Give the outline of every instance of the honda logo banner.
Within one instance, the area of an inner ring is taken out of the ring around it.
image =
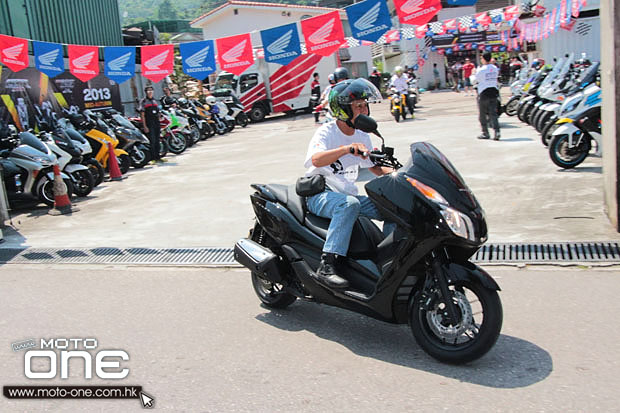
[[[104,47],[104,72],[105,76],[119,84],[129,79],[135,75],[135,47]]]
[[[323,56],[328,56],[339,49],[340,45],[345,42],[343,29],[338,10],[300,21],[306,44],[307,52]]]
[[[399,17],[399,21],[404,24],[417,25],[422,25],[428,23],[442,8],[440,0],[393,0]]]
[[[253,64],[254,60],[250,35],[250,33],[239,35],[223,38],[216,39],[216,43],[218,54],[218,62],[221,69],[232,73],[238,75],[242,74],[245,70]]]
[[[160,81],[173,72],[173,56],[174,46],[171,44],[167,45],[163,45],[141,46],[141,63],[142,75],[148,79],[156,83]]]
[[[360,40],[365,40],[375,42],[387,31],[391,28],[391,21],[389,11],[385,0],[368,0],[351,5],[346,8],[347,17],[351,28],[352,36]]]
[[[98,46],[92,46],[68,45],[68,52],[70,73],[83,82],[86,82],[99,74]]]
[[[286,65],[302,54],[300,41],[296,23],[286,25],[264,30],[260,32],[264,51],[264,57],[267,62],[280,64],[281,65]]]
[[[0,35],[0,61],[14,72],[17,72],[27,67],[28,67],[28,47],[27,40],[20,38],[4,35]]]
[[[36,41],[33,41],[33,46],[35,65],[38,70],[46,75],[50,78],[52,78],[64,72],[63,52],[61,44]]]
[[[183,72],[192,77],[199,80],[203,80],[210,74],[214,72],[216,68],[215,57],[215,48],[213,40],[206,40],[203,41],[184,43],[179,44],[180,52],[182,59]]]

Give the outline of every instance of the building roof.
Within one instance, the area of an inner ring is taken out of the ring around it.
[[[190,22],[192,27],[200,21],[206,19],[222,10],[223,9],[230,6],[238,6],[250,8],[255,7],[270,7],[284,9],[298,9],[311,11],[324,12],[340,10],[341,9],[333,8],[301,5],[260,2],[234,0],[230,0],[225,3],[213,9]]]

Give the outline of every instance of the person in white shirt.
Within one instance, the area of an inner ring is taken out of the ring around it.
[[[312,214],[331,219],[320,263],[316,274],[319,282],[334,288],[346,288],[349,282],[338,274],[338,260],[347,255],[352,231],[355,222],[360,215],[379,220],[384,220],[379,212],[367,196],[359,196],[355,182],[358,176],[359,168],[369,168],[376,176],[392,172],[391,168],[374,165],[367,155],[372,146],[369,135],[354,128],[354,121],[359,114],[369,115],[368,100],[381,100],[380,92],[366,79],[360,78],[355,80],[346,80],[333,86],[329,99],[330,108],[336,120],[321,126],[315,133],[309,144],[304,165],[307,169],[306,176],[323,175],[325,179],[326,189],[322,192],[306,198],[307,207]],[[384,225],[384,232],[388,232],[394,226]]]
[[[409,99],[408,90],[409,89],[408,82],[409,78],[407,74],[403,72],[402,66],[395,66],[395,74],[391,78],[389,84],[389,88],[393,87],[397,90],[399,94],[406,94],[406,104],[410,114],[414,113],[413,105],[412,104],[411,99]]]
[[[484,52],[481,58],[482,65],[476,72],[476,79],[478,95],[479,115],[479,119],[483,133],[477,139],[490,139],[488,128],[489,124],[494,128],[494,140],[500,140],[500,130],[497,110],[499,93],[498,82],[499,69],[495,65],[491,64],[492,57],[490,52]]]

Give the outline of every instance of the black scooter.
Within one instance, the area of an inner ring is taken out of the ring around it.
[[[500,334],[503,318],[498,285],[485,270],[468,261],[488,238],[484,211],[457,171],[443,154],[430,143],[415,143],[410,146],[411,160],[403,167],[393,156],[393,148],[382,146],[381,150],[368,154],[375,164],[394,167],[394,173],[375,178],[365,185],[367,194],[386,219],[397,224],[397,229],[385,238],[373,222],[362,216],[355,223],[347,256],[340,264],[340,271],[351,284],[347,289],[332,289],[318,282],[315,274],[330,221],[307,212],[304,199],[296,194],[295,185],[253,184],[255,191],[250,197],[257,221],[248,238],[240,239],[234,247],[235,259],[250,270],[253,286],[260,300],[269,307],[284,308],[299,298],[344,308],[392,323],[408,323],[417,342],[431,356],[448,363],[464,363],[479,358],[491,349]],[[359,115],[354,123],[357,129],[376,133],[376,122],[367,116]]]

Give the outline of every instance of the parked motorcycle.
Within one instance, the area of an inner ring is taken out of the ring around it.
[[[82,156],[82,164],[88,167],[93,178],[95,187],[99,185],[103,180],[105,176],[105,171],[100,162],[95,159],[90,143],[82,134],[75,129],[69,120],[65,118],[58,119],[58,125],[71,140],[74,146],[80,149]]]
[[[8,200],[11,205],[16,201],[32,200],[45,203],[48,207],[53,207],[54,203],[53,183],[54,179],[53,166],[56,162],[56,158],[47,147],[32,134],[28,132],[18,133],[13,125],[0,125],[0,164],[2,165],[4,182]],[[61,171],[61,176],[67,188],[67,194],[70,199],[73,193],[73,185],[69,176]]]
[[[240,100],[233,94],[223,97],[221,101],[225,103],[228,109],[227,115],[231,116],[234,120],[236,124],[244,128],[249,124],[249,119],[247,115],[244,111],[244,107]],[[318,104],[318,96],[317,98],[317,102],[313,107],[311,102],[309,107],[312,108]],[[312,102],[312,96],[311,99]]]
[[[415,143],[410,146],[411,159],[403,166],[393,157],[393,149],[382,145],[380,150],[368,154],[375,164],[394,167],[394,173],[375,178],[365,185],[367,194],[386,219],[397,224],[397,229],[385,238],[370,219],[361,216],[355,224],[348,253],[339,266],[351,286],[347,289],[335,289],[318,282],[316,273],[330,220],[310,214],[305,207],[305,199],[296,194],[295,185],[253,184],[255,191],[250,197],[257,221],[249,236],[238,241],[234,249],[235,259],[250,270],[253,287],[260,300],[268,307],[284,308],[299,298],[344,308],[392,323],[408,323],[417,342],[431,356],[448,363],[463,363],[477,359],[490,350],[499,336],[502,323],[502,306],[498,294],[499,286],[485,270],[468,261],[488,238],[484,211],[455,168],[439,150],[429,143]],[[376,121],[362,114],[355,119],[356,129],[376,132]]]
[[[179,154],[185,151],[187,147],[187,141],[185,136],[177,130],[177,125],[173,124],[174,119],[171,117],[169,112],[162,110],[160,114],[160,125],[163,137],[166,142],[168,149],[175,154]]]
[[[82,160],[82,151],[74,145],[63,129],[59,128],[51,132],[43,132],[39,134],[39,138],[51,151],[56,157],[60,170],[68,175],[72,181],[73,189],[74,194],[79,197],[84,197],[90,194],[94,186],[94,179],[88,167],[81,164]]]
[[[568,112],[567,116],[560,119],[556,122],[558,126],[553,133],[549,146],[549,154],[552,161],[557,165],[565,169],[574,168],[583,162],[590,152],[593,143],[597,144],[595,155],[602,156],[601,113],[601,91],[597,84],[593,84],[585,89],[580,101],[572,102],[574,109]]]
[[[117,111],[112,108],[102,112],[104,119],[109,126],[113,128],[115,135],[119,140],[119,147],[127,152],[129,155],[131,166],[138,169],[143,167],[150,162],[151,158],[150,146],[150,142],[146,136],[131,122]]]

